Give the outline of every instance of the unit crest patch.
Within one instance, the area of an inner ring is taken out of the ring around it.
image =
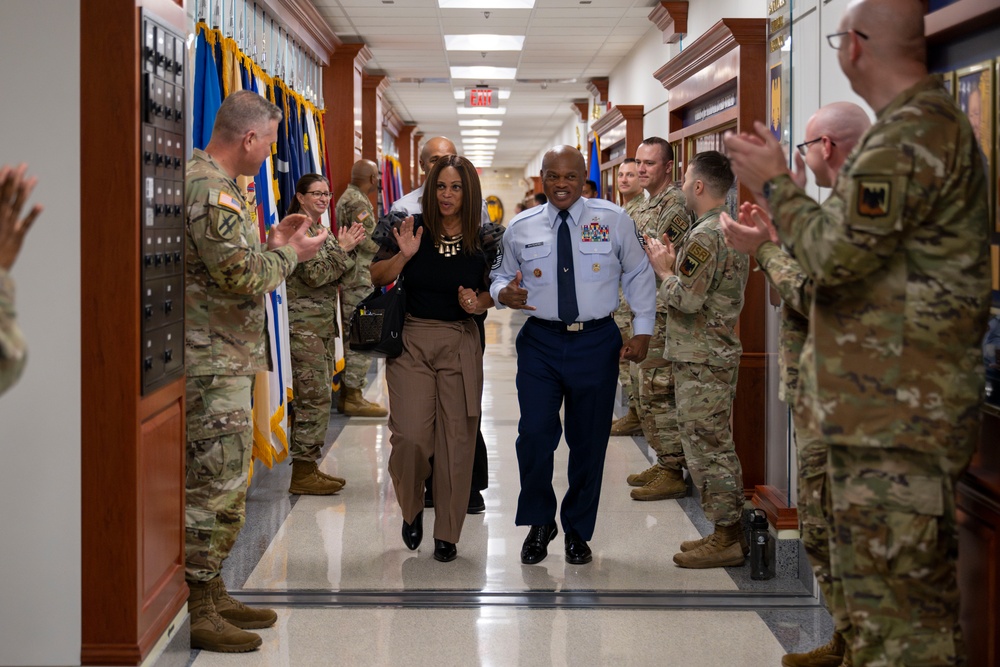
[[[680,273],[688,277],[692,277],[697,274],[705,262],[710,259],[711,255],[709,250],[697,242],[693,242],[687,250],[685,257],[679,268]]]
[[[889,214],[891,195],[891,182],[883,180],[858,180],[856,194],[856,211],[858,215],[871,218],[885,217]]]

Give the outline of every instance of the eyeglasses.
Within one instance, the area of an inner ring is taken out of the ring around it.
[[[809,146],[815,143],[819,142],[828,137],[822,136],[821,137],[798,144],[796,148],[802,157],[806,156]],[[830,146],[836,146],[835,142],[830,139]]]
[[[843,38],[852,32],[866,40],[870,38],[867,35],[859,31],[851,29],[853,30],[830,34],[826,36],[829,45],[835,50],[839,50],[843,43]]]
[[[311,191],[304,194],[310,195],[315,198],[332,198],[332,193],[324,191]]]

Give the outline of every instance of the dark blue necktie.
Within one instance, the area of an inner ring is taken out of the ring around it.
[[[561,221],[558,231],[557,248],[557,266],[558,308],[559,318],[567,325],[575,323],[579,315],[575,285],[575,281],[573,257],[573,249],[568,222],[569,212],[561,209],[558,214]]]

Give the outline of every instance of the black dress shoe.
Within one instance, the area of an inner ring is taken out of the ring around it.
[[[550,541],[555,538],[558,532],[555,523],[550,523],[543,525],[531,526],[528,534],[523,544],[521,552],[521,561],[525,564],[535,564],[541,562],[547,555],[547,546]]]
[[[469,503],[468,505],[467,514],[473,515],[483,513],[486,509],[484,498],[479,490],[473,490],[470,495]]]
[[[573,564],[585,564],[591,562],[592,558],[592,552],[587,543],[577,533],[570,531],[565,536],[565,548],[566,562]]]
[[[457,553],[456,544],[442,540],[435,539],[434,559],[441,562],[449,562],[455,560]]]
[[[402,537],[405,545],[411,550],[416,550],[421,543],[423,534],[422,527],[422,510],[415,518],[412,524],[408,524],[404,519],[402,529]]]

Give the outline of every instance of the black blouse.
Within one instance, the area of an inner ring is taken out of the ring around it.
[[[481,251],[474,255],[468,255],[462,249],[454,256],[447,257],[439,253],[429,232],[425,228],[419,250],[405,265],[402,271],[406,293],[406,308],[408,314],[420,318],[447,321],[458,321],[473,317],[459,305],[458,290],[460,286],[480,291],[488,288],[486,277],[489,268],[485,254]],[[377,255],[376,260],[385,260],[395,255],[395,250],[383,246],[382,251]],[[414,231],[423,225],[421,214],[414,217]]]

